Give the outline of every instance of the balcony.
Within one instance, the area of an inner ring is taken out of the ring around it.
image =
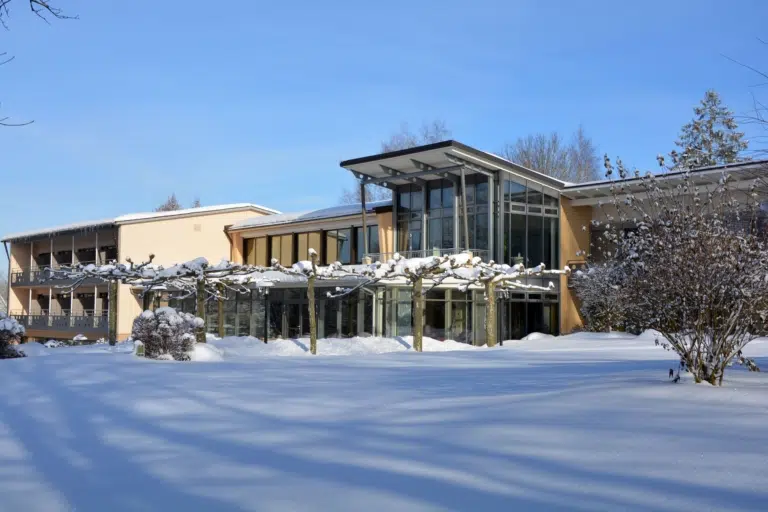
[[[434,248],[430,249],[409,251],[397,251],[397,253],[371,253],[369,256],[373,262],[380,261],[385,262],[393,258],[395,254],[399,254],[404,258],[415,258],[452,255],[458,254],[464,251],[464,249],[442,249]],[[485,261],[489,261],[490,253],[488,250],[470,249],[474,257],[478,257]]]
[[[73,335],[77,334],[92,335],[106,335],[108,331],[108,319],[106,311],[102,312],[87,311],[71,314],[67,311],[51,314],[47,311],[41,311],[40,313],[28,314],[21,312],[14,312],[11,316],[24,325],[27,330],[44,331],[71,331]]]
[[[15,268],[11,270],[11,286],[31,286],[48,285],[51,287],[64,287],[73,283],[75,280],[67,279],[62,279],[52,280],[50,277],[50,269],[56,270],[61,268],[61,264],[52,266],[39,266],[23,268]],[[103,282],[98,279],[87,279],[81,283],[81,286],[95,286]],[[85,265],[96,262],[83,261],[77,263]]]

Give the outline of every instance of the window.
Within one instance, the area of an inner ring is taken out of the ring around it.
[[[290,266],[294,263],[293,258],[293,234],[287,234],[285,235],[278,235],[269,237],[270,239],[270,259],[277,259],[280,264],[286,266]]]
[[[448,180],[437,180],[429,182],[428,208],[427,221],[427,251],[433,251],[440,252],[440,249],[452,249],[454,245],[453,229],[454,225],[454,191],[452,182]]]
[[[337,261],[343,264],[352,264],[352,228],[338,230],[326,231],[326,264],[330,264]]]
[[[459,224],[461,244],[461,249],[487,250],[489,247],[489,186],[487,176],[477,174],[465,177],[467,188],[466,192],[467,204],[467,216],[468,230],[470,239],[468,245],[464,240],[463,210],[459,212]]]
[[[322,262],[322,247],[321,243],[322,237],[322,232],[309,232],[307,233],[300,233],[296,234],[295,248],[297,252],[296,257],[296,261],[309,260],[309,248],[314,249],[320,257],[320,262]]]
[[[267,237],[257,237],[259,238],[244,239],[244,259],[246,264],[264,266],[268,266],[270,262],[267,259]]]
[[[372,225],[370,226],[366,226],[368,233],[368,254],[375,254],[379,253],[378,225]],[[354,229],[356,234],[355,262],[360,264],[365,253],[365,249],[363,237],[363,227],[358,227]]]
[[[559,199],[554,192],[551,196],[547,189],[541,185],[528,181],[524,185],[514,181],[506,180],[503,187],[505,204],[503,209],[505,213],[504,256],[505,263],[512,264],[523,263],[527,266],[535,266],[543,262],[550,269],[559,268]]]
[[[397,197],[398,201],[397,210],[397,229],[398,233],[397,250],[402,251],[417,251],[421,249],[423,205],[422,194],[421,188],[415,185],[403,185],[398,188]]]

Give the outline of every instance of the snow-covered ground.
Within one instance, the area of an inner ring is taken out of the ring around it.
[[[0,361],[0,510],[48,511],[197,510],[319,511],[506,510],[765,510],[768,503],[768,375],[731,369],[722,388],[666,381],[674,356],[653,345],[653,336],[604,335],[536,336],[491,350],[426,340],[423,355],[407,350],[410,340],[320,340],[319,354],[355,354],[344,357],[309,357],[303,340],[263,344],[253,339],[218,339],[195,352],[201,362],[175,363],[134,358],[129,344],[52,348],[24,346],[31,358]],[[768,340],[758,340],[748,350],[768,368]]]

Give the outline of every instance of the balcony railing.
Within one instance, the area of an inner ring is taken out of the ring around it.
[[[21,312],[14,312],[11,316],[17,320],[29,330],[48,330],[77,331],[72,334],[83,333],[99,333],[108,331],[108,319],[106,310],[102,312],[86,311],[70,314],[68,310],[60,313],[49,314],[48,310],[44,310],[39,313],[28,314]]]
[[[372,261],[380,261],[384,262],[393,258],[395,254],[399,254],[405,258],[415,258],[435,256],[441,256],[458,254],[464,251],[464,249],[444,249],[434,248],[432,249],[410,251],[398,251],[395,253],[374,253],[368,254]],[[490,254],[489,250],[471,249],[470,250],[475,257],[479,257],[484,261],[488,261]]]
[[[11,286],[25,286],[45,283],[48,282],[59,284],[66,284],[69,280],[64,280],[58,279],[54,281],[50,279],[50,271],[59,269],[65,266],[70,266],[71,264],[56,264],[52,265],[35,266],[24,268],[15,268],[11,270]],[[100,282],[96,279],[88,279],[83,284],[96,284]],[[74,263],[85,265],[95,263],[95,261],[83,261]]]

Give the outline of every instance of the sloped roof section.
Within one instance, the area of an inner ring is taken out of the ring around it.
[[[285,224],[349,216],[361,213],[361,203],[355,203],[314,210],[248,218],[234,224],[230,227],[230,231]],[[377,208],[388,206],[392,204],[392,200],[384,200],[380,201],[366,202],[366,212],[372,212]]]
[[[250,203],[237,203],[231,204],[209,206],[162,212],[151,212],[128,214],[108,219],[72,223],[68,224],[11,234],[4,237],[2,242],[18,242],[46,236],[56,236],[71,233],[93,231],[118,226],[122,224],[144,222],[169,218],[220,213],[231,211],[251,211],[263,213],[266,217],[281,213],[277,210]]]

